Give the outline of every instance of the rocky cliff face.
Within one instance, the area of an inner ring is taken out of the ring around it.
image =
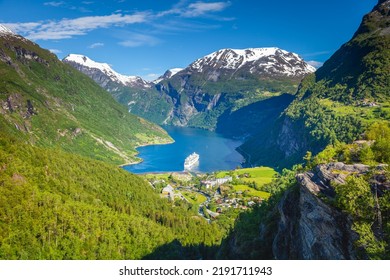
[[[348,165],[340,162],[320,165],[311,171],[300,174],[296,176],[298,183],[297,188],[287,191],[277,206],[276,210],[278,218],[276,229],[272,243],[272,256],[277,259],[356,259],[357,255],[354,243],[359,237],[351,228],[352,224],[352,219],[347,215],[329,204],[326,200],[333,199],[335,195],[333,184],[345,184],[346,178],[352,174],[355,176],[360,176],[367,175],[370,170],[369,166],[361,164]],[[377,180],[379,175],[375,175],[370,180],[372,188],[375,184],[380,189],[388,189],[388,182],[385,180]],[[262,226],[260,235],[262,239],[267,234],[269,234],[269,228]],[[379,165],[377,169],[382,169]]]

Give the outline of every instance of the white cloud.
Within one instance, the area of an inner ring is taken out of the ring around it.
[[[98,43],[94,43],[87,47],[93,49],[95,48],[102,47],[104,46],[104,43],[96,42]]]
[[[144,79],[148,81],[152,81],[155,80],[161,76],[161,74],[150,73],[150,74],[145,75],[147,76],[143,76]]]
[[[154,46],[160,43],[160,41],[158,38],[148,35],[133,33],[129,36],[130,38],[126,40],[119,43],[121,45],[125,47],[130,47],[149,46]]]
[[[215,2],[211,3],[201,2],[197,2],[189,5],[187,9],[183,11],[181,15],[185,17],[196,17],[204,15],[208,13],[217,12],[221,11],[225,9],[229,6],[230,6],[230,2]]]
[[[141,23],[148,24],[154,27],[153,32],[174,32],[172,33],[190,30],[194,32],[212,28],[219,28],[219,25],[206,24],[189,22],[185,18],[206,17],[210,17],[216,20],[233,20],[230,18],[217,17],[214,13],[222,11],[232,4],[228,1],[212,2],[204,2],[200,1],[191,3],[189,0],[181,0],[169,10],[158,12],[149,11],[145,12],[139,12],[131,14],[118,11],[110,15],[98,16],[88,16],[71,19],[66,18],[53,20],[44,20],[35,22],[13,23],[4,24],[15,32],[31,40],[54,40],[69,39],[78,36],[83,36],[96,29],[109,28],[117,26],[123,26]],[[120,45],[128,47],[147,46],[153,46],[160,43],[159,39],[150,35],[132,34],[129,39],[121,39]],[[57,7],[62,6],[67,7],[66,1],[52,1],[43,3],[48,6],[53,6]],[[90,0],[86,0],[80,3],[89,4],[93,2]],[[90,48],[99,47],[100,45],[92,46],[91,44]]]
[[[51,1],[53,2],[48,2],[42,3],[46,6],[50,6],[57,7],[64,6],[62,5],[67,4],[63,1]]]
[[[59,54],[63,52],[62,51],[57,49],[49,49],[49,51],[55,54]]]
[[[308,64],[316,68],[316,69],[320,68],[323,64],[323,62],[316,61],[310,60],[312,61],[306,61]]]
[[[188,18],[192,18],[197,17],[208,15],[211,13],[223,11],[232,4],[229,2],[213,2],[209,3],[203,2],[197,2],[186,5],[188,1],[181,1],[172,8],[172,9],[155,14],[157,17],[161,17],[169,15],[178,15],[182,17]],[[222,20],[232,20],[232,18],[222,18]]]
[[[114,26],[120,26],[146,22],[149,16],[149,13],[136,13],[131,15],[115,14],[104,16],[91,16],[72,19],[64,19],[57,21],[31,22],[29,23],[12,23],[6,24],[14,31],[32,40],[55,40],[71,38],[75,36],[84,35],[93,30],[101,28],[106,28]]]
[[[13,31],[18,34],[25,34],[31,32],[37,28],[42,24],[38,22],[28,22],[26,23],[5,23],[4,25],[9,28]]]

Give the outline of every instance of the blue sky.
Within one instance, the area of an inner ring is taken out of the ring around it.
[[[200,0],[114,0],[110,1],[100,0],[71,1],[63,0],[44,1],[0,0],[0,22],[45,48],[52,50],[61,59],[70,53],[85,54],[95,61],[108,63],[119,73],[130,75],[138,75],[150,80],[155,78],[170,68],[185,67],[196,59],[222,48],[277,47],[297,53],[306,60],[323,62],[344,43],[350,39],[359,25],[363,16],[373,8],[378,0],[280,0],[276,1],[248,0]]]

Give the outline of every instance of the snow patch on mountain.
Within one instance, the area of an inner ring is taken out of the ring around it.
[[[171,77],[175,75],[179,72],[183,70],[183,68],[173,68],[168,70],[165,73],[157,79],[152,82],[156,84],[157,84],[161,82],[162,80],[171,78]]]
[[[170,73],[170,77],[174,76],[174,75],[183,70],[183,68],[171,68],[173,69],[168,69],[170,70],[166,71]]]
[[[122,84],[126,86],[131,86],[135,84],[141,84],[146,87],[150,87],[149,83],[137,76],[127,76],[120,74],[115,71],[106,63],[102,63],[96,62],[84,55],[76,54],[71,54],[64,58],[64,61],[73,62],[81,65],[88,68],[100,70],[103,74],[107,75],[112,81]]]
[[[270,48],[260,48],[238,49],[221,49],[195,61],[189,67],[192,71],[201,72],[207,68],[233,70],[238,70],[244,67],[249,67],[249,71],[253,73],[259,70],[273,74],[281,74],[289,76],[296,76],[315,72],[316,69],[312,66],[308,64],[301,58],[297,54],[274,47]]]

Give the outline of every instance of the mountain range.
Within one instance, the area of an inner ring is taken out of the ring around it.
[[[244,50],[230,49],[223,49],[210,54],[195,61],[183,69],[177,68],[169,70],[163,75],[153,82],[147,82],[138,77],[126,77],[117,73],[104,63],[97,63],[81,55],[69,55],[62,60],[71,65],[93,79],[102,87],[109,91],[120,102],[127,105],[130,111],[157,123],[199,127],[209,129],[216,129],[218,117],[227,110],[236,110],[259,100],[284,93],[294,93],[301,79],[308,74],[314,72],[315,68],[309,65],[296,54],[277,48],[253,48]],[[156,116],[156,110],[161,113]]]

